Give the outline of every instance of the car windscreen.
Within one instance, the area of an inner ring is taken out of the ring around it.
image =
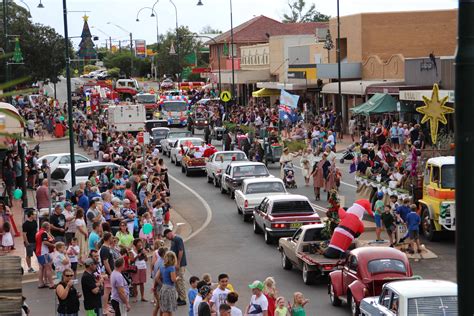
[[[191,140],[185,140],[182,142],[180,143],[185,147],[190,147],[195,146],[193,147],[200,146],[201,146],[203,141],[199,139],[195,139]]]
[[[267,168],[263,165],[250,165],[248,166],[241,166],[235,167],[234,172],[234,177],[237,178],[241,177],[262,176],[269,176]]]
[[[284,200],[286,201],[275,201],[273,204],[272,212],[273,214],[280,213],[314,213],[314,211],[312,207],[308,201],[295,201],[287,200],[289,201]]]
[[[442,167],[441,183],[441,187],[444,189],[455,189],[455,165],[446,165]]]
[[[168,138],[172,139],[176,139],[185,137],[190,136],[190,133],[188,132],[171,132],[168,134]]]
[[[138,103],[156,103],[156,99],[155,95],[137,95],[136,98]]]
[[[46,159],[48,164],[52,163],[54,161],[59,157],[56,156],[47,156],[43,158],[40,162],[42,163],[42,160]]]
[[[167,112],[171,111],[172,112],[183,112],[187,110],[187,104],[184,102],[167,102],[162,105],[162,110]]]
[[[457,296],[440,296],[424,297],[414,298],[408,299],[408,311],[407,315],[426,316],[451,316],[458,315],[458,300]]]
[[[168,132],[167,130],[153,130],[152,133],[153,137],[166,137],[166,136]]]
[[[285,193],[285,189],[282,183],[280,182],[263,182],[259,183],[251,183],[247,185],[246,194],[252,194],[271,193]]]
[[[64,179],[69,170],[70,169],[64,168],[56,168],[51,174],[51,179],[56,180],[60,180]]]
[[[243,161],[247,160],[245,154],[243,153],[219,153],[221,154],[216,154],[216,158],[215,160],[219,162],[220,161]]]
[[[395,273],[406,274],[406,268],[405,264],[401,261],[396,259],[375,259],[377,260],[373,260],[368,263],[368,272],[372,274],[389,273]]]

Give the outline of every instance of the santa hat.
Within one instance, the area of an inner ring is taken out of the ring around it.
[[[371,204],[367,199],[360,199],[356,201],[355,200],[354,205],[357,205],[361,207],[371,216],[373,216],[373,214]]]

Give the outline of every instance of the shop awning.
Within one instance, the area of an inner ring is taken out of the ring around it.
[[[0,125],[0,134],[23,134],[25,123],[22,117],[14,106],[8,103],[0,102],[0,123],[5,123]],[[2,126],[3,125],[3,129]]]
[[[341,94],[350,95],[367,95],[367,88],[373,85],[392,84],[399,84],[404,82],[401,81],[377,80],[357,80],[353,81],[341,81]],[[321,92],[323,94],[338,94],[339,89],[338,88],[338,82],[332,82],[324,85]]]
[[[264,88],[261,89],[253,92],[252,93],[252,97],[256,97],[258,98],[262,97],[279,96],[280,94],[280,90]]]
[[[358,106],[351,109],[354,114],[363,115],[381,114],[385,113],[402,112],[407,112],[410,110],[402,103],[398,106],[396,101],[391,95],[387,94],[376,93],[366,102]]]

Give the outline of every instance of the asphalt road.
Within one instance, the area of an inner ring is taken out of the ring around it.
[[[238,306],[243,309],[248,304],[250,293],[247,285],[257,279],[262,280],[269,276],[274,276],[281,296],[291,301],[294,291],[300,291],[312,301],[307,306],[307,315],[349,315],[349,308],[341,307],[337,308],[330,305],[327,293],[327,287],[325,283],[309,286],[303,284],[300,272],[295,270],[287,271],[281,268],[280,257],[275,245],[265,245],[262,235],[254,235],[251,223],[245,223],[237,213],[234,201],[220,193],[218,189],[206,183],[206,177],[197,175],[187,178],[181,173],[181,169],[169,164],[169,172],[171,176],[172,202],[178,211],[192,226],[195,235],[186,244],[187,254],[189,263],[187,277],[194,275],[200,276],[208,271],[216,280],[219,273],[229,273],[231,282],[240,295]],[[439,243],[424,243],[437,254],[440,258],[413,262],[414,273],[426,278],[439,278],[455,281],[455,250],[453,237]],[[52,315],[54,295],[50,290],[36,290],[36,283],[24,284],[23,291],[36,315]],[[350,205],[355,198],[354,178],[347,173],[347,164],[340,167],[343,172],[343,183],[340,190],[346,201],[346,205]],[[305,195],[313,199],[312,186],[305,188],[301,174],[297,169],[296,176],[298,187],[290,192]],[[67,141],[42,143],[40,155],[56,151],[60,148],[67,148]],[[133,306],[131,315],[151,314],[152,307],[150,303],[138,303]],[[270,172],[275,176],[279,176],[279,165],[269,165]],[[197,199],[196,193],[209,205],[211,215],[201,201]],[[187,309],[181,307],[175,315],[187,315]],[[326,201],[319,201],[318,206],[326,206]],[[212,216],[207,226],[202,229],[210,215]],[[185,187],[173,179],[185,183]],[[198,228],[203,230],[197,233]],[[165,158],[167,164],[169,159]]]

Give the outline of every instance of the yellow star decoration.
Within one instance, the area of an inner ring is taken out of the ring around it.
[[[88,16],[85,14],[84,13],[83,19],[86,23],[88,20],[89,16]]]
[[[430,133],[434,145],[437,141],[437,138],[439,123],[447,124],[447,120],[444,114],[454,113],[454,109],[450,107],[445,106],[449,96],[446,96],[440,100],[439,97],[439,88],[437,84],[434,84],[432,92],[431,99],[423,95],[423,100],[426,105],[416,108],[417,112],[424,114],[424,116],[421,121],[421,125],[430,120]]]

